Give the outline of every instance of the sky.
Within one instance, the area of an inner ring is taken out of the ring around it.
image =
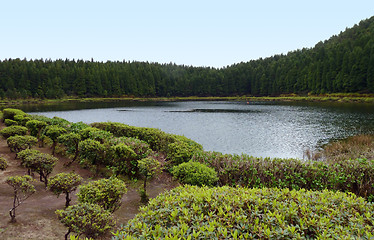
[[[66,0],[62,1],[44,0],[0,0],[0,60],[12,58],[29,59],[77,59],[101,61],[144,61],[221,68],[237,63],[268,57],[303,48],[310,48],[320,41],[324,41],[359,22],[374,15],[374,0],[315,0],[311,1],[293,0],[265,0],[261,1],[243,0],[187,0],[101,0]]]

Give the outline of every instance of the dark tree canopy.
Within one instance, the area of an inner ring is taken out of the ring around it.
[[[374,93],[374,16],[327,40],[316,44],[314,48],[292,51],[285,55],[277,55],[267,58],[238,63],[219,69],[207,67],[196,67],[181,65],[143,62],[115,61],[101,62],[61,59],[53,61],[49,59],[32,60],[6,59],[0,62],[0,98],[59,98],[65,96],[96,97],[135,96],[145,97],[150,96],[164,97],[173,96],[217,96],[254,95],[276,95],[288,93],[329,93],[347,92]]]

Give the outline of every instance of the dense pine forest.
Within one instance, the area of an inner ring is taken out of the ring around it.
[[[220,96],[253,95],[258,96],[286,94],[291,93],[303,94],[312,93],[316,94],[345,92],[354,93],[374,93],[374,17],[371,17],[327,40],[316,44],[313,48],[293,51],[285,55],[275,55],[268,58],[239,63],[219,69],[208,67],[196,67],[183,65],[142,62],[116,61],[101,62],[77,60],[36,60],[6,59],[0,62],[0,97],[9,99],[28,98],[60,98],[66,96],[93,97],[137,96],[144,97],[195,96]]]

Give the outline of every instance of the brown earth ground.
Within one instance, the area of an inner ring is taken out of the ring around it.
[[[16,209],[16,223],[10,223],[9,209],[11,209],[13,200],[13,189],[5,183],[6,178],[10,176],[21,175],[27,174],[26,169],[20,165],[20,161],[15,159],[15,153],[11,153],[4,138],[0,138],[0,156],[4,157],[8,163],[8,168],[4,171],[0,171],[0,240],[6,240],[10,239],[19,240],[34,240],[64,239],[64,235],[68,229],[60,223],[55,213],[56,209],[64,209],[65,198],[62,194],[59,198],[44,188],[44,183],[40,182],[36,173],[34,183],[37,191]],[[125,223],[136,215],[141,204],[138,190],[141,185],[141,182],[128,184],[128,192],[123,196],[121,208],[114,213],[117,224],[116,228]],[[150,181],[147,185],[147,194],[152,198],[165,191],[173,188],[179,185],[167,174],[163,172],[160,176]],[[69,172],[74,171],[83,177],[86,182],[97,178],[88,170],[81,168],[78,164],[74,163],[68,167],[63,166],[71,160],[62,156],[57,156],[59,160],[54,169],[51,176],[61,172]],[[49,146],[44,148],[34,148],[46,153],[51,153]],[[72,204],[76,203],[75,193],[72,197]],[[111,239],[111,234],[102,238],[103,239]],[[4,127],[1,122],[0,128]]]

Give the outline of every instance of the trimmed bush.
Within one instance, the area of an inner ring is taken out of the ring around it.
[[[116,145],[120,143],[122,143],[128,146],[136,153],[138,161],[139,159],[145,158],[151,154],[152,154],[152,151],[150,147],[149,148],[149,144],[144,141],[135,138],[121,137],[119,138],[113,138],[107,143],[110,145]]]
[[[79,235],[83,234],[87,237],[91,238],[96,238],[109,232],[111,228],[116,224],[111,214],[96,204],[82,203],[77,204],[69,207],[64,210],[57,210],[56,213],[61,223],[62,223],[68,228],[68,232],[65,234],[65,240],[71,232],[75,233]]]
[[[193,155],[198,151],[202,150],[203,149],[198,147],[194,144],[190,144],[190,142],[186,141],[177,141],[168,145],[168,149],[166,153],[167,155],[167,159],[169,162],[170,166],[175,166],[184,162],[186,162],[190,161]]]
[[[37,144],[37,138],[36,138],[32,136],[24,136],[14,135],[16,136],[12,136],[7,139],[7,144],[11,151],[17,153],[23,150],[31,148],[32,146]]]
[[[104,145],[97,141],[90,139],[86,139],[86,140],[79,142],[78,147],[80,159],[80,164],[85,167],[91,167],[99,164],[103,164],[104,163],[104,159],[105,151],[106,149]]]
[[[49,154],[39,152],[38,150],[33,150],[27,149],[18,153],[17,155],[21,160],[21,164],[25,167],[29,169],[29,172],[37,172],[40,176],[40,181],[45,183],[45,187],[47,188],[49,175],[51,174],[54,167],[58,160],[58,159]]]
[[[69,132],[78,133],[82,130],[89,127],[90,126],[85,123],[81,122],[78,122],[74,123],[70,123],[68,127],[68,130]]]
[[[18,124],[19,125],[25,126],[27,122],[31,120],[31,119],[28,115],[24,114],[18,114],[14,116],[14,119]]]
[[[62,127],[55,125],[50,125],[45,128],[44,135],[48,137],[52,140],[53,144],[52,145],[52,154],[53,156],[55,152],[55,148],[56,146],[58,141],[58,137],[63,134],[66,133],[66,129]]]
[[[148,179],[150,179],[158,173],[161,169],[160,170],[161,165],[160,162],[153,158],[149,157],[137,161],[138,163],[139,170],[140,174],[144,177],[143,188],[143,190],[140,190],[141,201],[144,203],[148,203],[149,198],[146,191],[146,184]]]
[[[6,179],[6,183],[13,188],[13,205],[9,212],[9,214],[11,218],[11,222],[15,222],[16,220],[16,208],[28,198],[36,191],[34,185],[32,184],[33,180],[31,176],[27,175],[23,176],[11,176]]]
[[[25,115],[27,114],[22,111],[22,110],[10,108],[5,108],[7,109],[3,109],[3,120],[7,119],[14,120],[14,116],[19,115]]]
[[[81,140],[81,136],[80,134],[71,132],[72,133],[68,133],[60,135],[57,140],[58,140],[58,142],[66,147],[66,152],[70,154],[73,154],[74,156],[72,161],[74,161],[78,158],[79,154],[79,143]]]
[[[5,119],[4,122],[5,125],[8,126],[18,125],[18,122],[15,121],[10,119]]]
[[[83,179],[81,176],[73,172],[69,173],[60,173],[50,178],[48,184],[48,189],[54,193],[58,198],[60,194],[65,194],[65,207],[68,207],[71,201],[70,194],[77,189],[78,186],[82,183]]]
[[[90,137],[93,132],[100,131],[100,129],[93,127],[86,127],[88,128],[83,128],[83,129],[79,131],[79,133],[81,136],[82,140],[84,140],[90,138]]]
[[[11,136],[20,135],[26,135],[28,129],[26,127],[22,126],[13,125],[5,128],[0,131],[0,133],[3,137],[7,139],[8,138]]]
[[[118,173],[131,176],[136,176],[138,172],[137,157],[136,153],[128,146],[123,143],[121,143],[110,147],[110,151],[113,157],[113,159],[110,165],[115,167],[116,169],[116,173]]]
[[[93,131],[89,132],[89,138],[94,140],[98,141],[103,144],[103,143],[107,142],[110,138],[113,138],[113,134],[107,131],[101,130],[97,130],[99,131]],[[81,138],[84,139],[86,138]]]
[[[35,120],[31,120],[25,123],[26,127],[30,130],[30,134],[33,136],[38,138],[38,140],[40,140],[41,132],[43,128],[47,126],[47,123],[43,121]]]
[[[5,158],[1,157],[0,158],[0,170],[5,170],[8,166],[8,164]]]
[[[217,174],[214,169],[213,169],[209,167],[204,164],[197,162],[186,162],[172,168],[171,172],[181,183],[200,186],[206,185],[207,186],[212,186],[216,184],[218,180]]]
[[[148,206],[141,208],[139,213],[116,233],[113,239],[247,239],[327,239],[331,238],[340,239],[370,239],[374,237],[374,205],[355,195],[338,192],[324,191],[313,191],[281,189],[255,189],[224,187],[214,188],[190,186],[176,188],[153,199],[149,202]]]
[[[121,206],[121,202],[122,196],[128,191],[124,182],[116,178],[111,178],[109,179],[102,179],[95,181],[90,182],[86,185],[82,185],[79,187],[79,191],[77,195],[79,202],[83,203],[87,203],[98,204],[106,210],[113,212]]]

